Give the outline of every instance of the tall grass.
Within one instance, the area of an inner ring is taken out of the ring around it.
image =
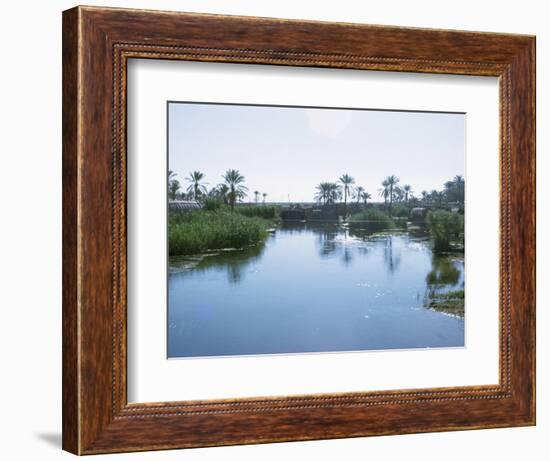
[[[210,250],[229,248],[240,248],[260,242],[267,237],[267,222],[259,218],[251,218],[221,209],[217,211],[200,211],[184,214],[171,214],[169,218],[169,252],[171,256],[178,255],[195,254]]]
[[[278,218],[280,209],[280,206],[270,205],[236,205],[233,211],[247,217],[257,217],[270,220]],[[212,211],[222,210],[229,211],[230,207],[221,200],[213,198],[207,198],[203,204],[203,210]]]
[[[240,214],[249,217],[259,217],[265,219],[277,219],[280,207],[271,205],[256,205],[258,206],[250,205],[239,205],[235,207],[235,211]]]
[[[371,208],[351,215],[350,220],[351,223],[361,223],[365,225],[369,230],[376,231],[380,231],[389,229],[393,229],[395,225],[394,221],[384,212],[376,208]]]
[[[433,211],[430,211],[427,216],[427,221],[435,252],[447,251],[452,249],[452,243],[458,243],[463,245],[464,241],[464,219],[463,215],[442,210],[437,210]]]

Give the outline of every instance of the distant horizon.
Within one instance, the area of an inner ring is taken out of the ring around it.
[[[229,169],[237,169],[244,177],[249,192],[242,202],[255,203],[254,190],[268,194],[264,203],[314,203],[315,187],[321,182],[336,182],[341,175],[348,174],[355,178],[355,186],[360,186],[372,195],[369,202],[384,202],[378,192],[385,177],[395,174],[400,180],[400,185],[411,184],[414,195],[418,197],[422,191],[442,190],[444,183],[459,175],[465,177],[465,113],[413,112],[365,109],[312,108],[277,106],[232,105],[207,103],[169,102],[168,107],[168,163],[184,191],[190,183],[186,180],[190,172],[197,170],[205,173],[204,182],[209,190],[222,182],[222,175]]]

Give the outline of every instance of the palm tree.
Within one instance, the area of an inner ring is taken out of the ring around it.
[[[340,187],[338,184],[329,182],[321,182],[316,188],[317,192],[315,196],[316,200],[322,202],[324,206],[327,204],[334,203],[341,195]]]
[[[216,192],[217,198],[221,200],[227,205],[229,204],[229,196],[228,198],[229,191],[229,187],[224,183],[220,184],[216,187]]]
[[[331,204],[334,203],[341,198],[342,194],[340,185],[336,183],[328,183],[327,200],[327,204]]]
[[[345,210],[346,209],[347,211],[347,198],[352,189],[352,185],[355,183],[355,179],[348,174],[345,174],[340,177],[338,181],[343,185]]]
[[[393,193],[394,201],[399,202],[404,200],[405,193],[403,189],[399,186],[395,186],[393,189]]]
[[[412,187],[408,184],[407,184],[403,186],[402,189],[404,193],[406,205],[409,206],[409,199],[412,195]]]
[[[445,197],[445,193],[442,191],[440,192],[434,189],[429,194],[430,201],[435,204],[436,202],[439,207],[443,206],[442,205]]]
[[[255,201],[256,205],[258,204],[259,200],[260,192],[256,190],[254,192]]]
[[[329,183],[327,182],[322,182],[316,186],[316,190],[315,199],[320,202],[322,202],[324,206],[325,205],[327,201],[328,187]]]
[[[394,188],[398,186],[399,180],[395,175],[391,175],[386,178],[382,184],[386,186],[385,187],[389,188],[388,197],[389,195],[389,215],[391,216],[392,212],[392,208],[394,192]]]
[[[464,179],[461,175],[457,175],[450,181],[444,182],[444,190],[446,195],[447,201],[455,202],[464,203]]]
[[[445,193],[443,191],[439,191],[437,194],[437,198],[439,206],[442,206],[445,199]]]
[[[455,183],[453,179],[444,183],[444,191],[446,195],[448,201],[458,201],[457,192],[457,188]]]
[[[175,178],[177,175],[174,171],[169,169],[168,171],[167,178],[167,182],[168,194],[169,198],[174,200],[177,193],[179,189],[179,183],[178,181],[177,187],[173,186],[173,181],[176,181]],[[175,189],[171,188],[175,187]]]
[[[229,202],[232,210],[234,210],[234,207],[237,200],[242,198],[246,195],[246,191],[249,189],[243,184],[245,179],[238,170],[230,169],[222,176],[229,189],[228,196]]]
[[[356,191],[357,204],[359,204],[362,197],[362,195],[365,191],[365,190],[362,186],[358,186],[357,188],[356,186],[355,193]]]
[[[425,206],[427,202],[429,197],[429,193],[425,190],[424,189],[421,193],[421,201],[422,201]]]
[[[203,172],[197,171],[192,171],[186,179],[186,180],[191,183],[188,187],[187,190],[188,193],[192,193],[195,200],[197,200],[201,194],[206,193],[206,187],[202,183],[204,176]]]
[[[463,204],[464,203],[465,189],[465,184],[463,176],[459,175],[456,175],[453,181],[454,181],[457,192],[458,197],[457,197],[459,202]]]
[[[372,198],[371,197],[371,194],[367,192],[363,192],[361,195],[362,200],[364,201],[364,204],[366,207],[368,199]]]
[[[382,183],[382,188],[379,189],[379,195],[384,198],[384,207],[387,208],[387,203],[389,195],[389,185],[385,179]]]
[[[264,192],[265,193],[262,193],[263,199],[263,203],[265,206],[266,198],[268,194]]]
[[[176,200],[178,193],[180,189],[180,185],[179,181],[175,179],[171,179],[169,185],[169,195],[170,199],[175,200]]]

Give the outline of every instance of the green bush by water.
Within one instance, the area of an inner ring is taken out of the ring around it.
[[[434,246],[434,251],[439,252],[453,249],[453,243],[463,245],[464,243],[464,216],[459,214],[437,209],[436,211],[430,211],[427,216],[427,221],[429,230]]]
[[[387,214],[380,210],[376,208],[371,208],[351,215],[350,220],[351,223],[361,223],[368,227],[370,230],[377,231],[392,229],[395,227],[395,223]]]
[[[169,256],[195,254],[211,250],[230,248],[240,248],[261,242],[266,238],[268,222],[259,218],[250,218],[237,213],[220,209],[216,211],[207,211],[203,210],[185,214],[171,214],[169,220]]]

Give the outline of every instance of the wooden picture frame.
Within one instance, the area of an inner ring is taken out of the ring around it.
[[[63,449],[76,454],[86,454],[364,436],[535,425],[535,38],[531,36],[347,24],[87,7],[76,7],[63,13]],[[500,78],[500,343],[499,360],[500,380],[498,385],[246,399],[128,404],[126,394],[126,65],[129,58],[207,61],[488,76]]]

